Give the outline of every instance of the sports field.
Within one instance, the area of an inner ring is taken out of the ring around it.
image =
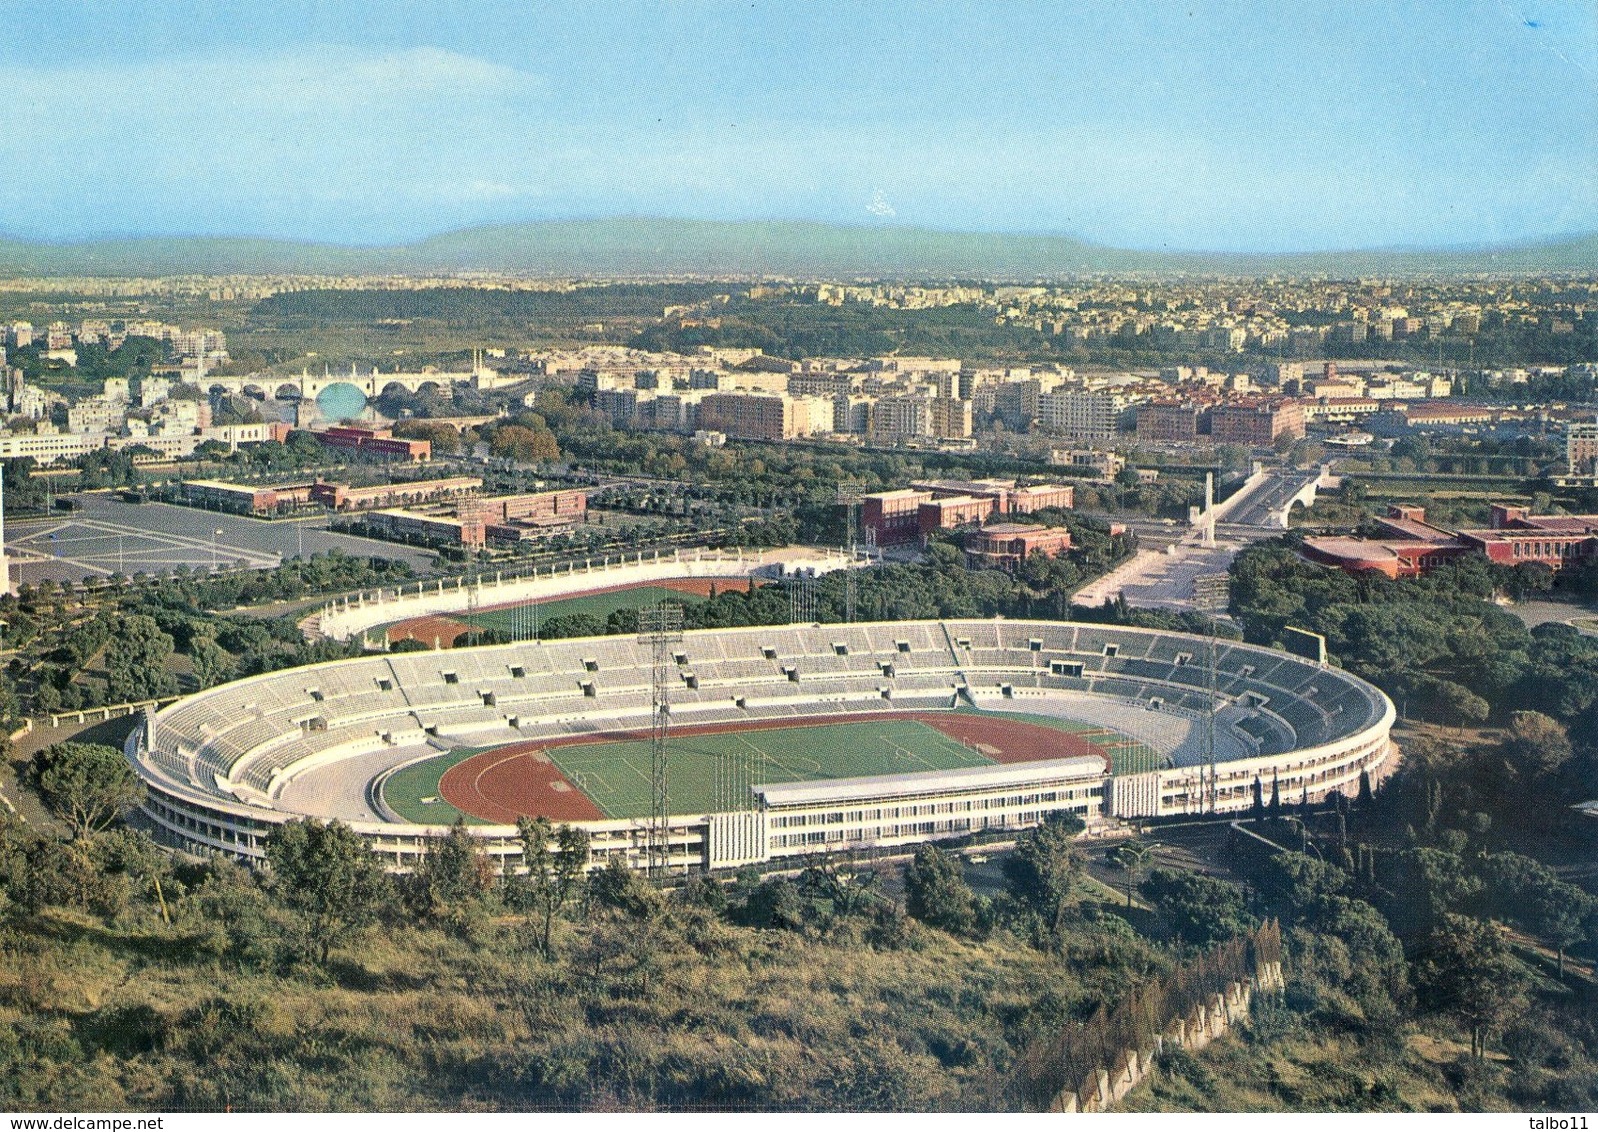
[[[565,597],[482,609],[470,613],[463,611],[412,618],[383,627],[390,642],[410,638],[449,647],[458,636],[472,630],[495,630],[512,639],[532,639],[536,622],[542,624],[555,617],[585,614],[603,620],[619,610],[643,608],[666,600],[685,604],[729,589],[745,589],[751,584],[747,578],[678,579],[666,583],[614,587]]]
[[[1165,767],[1167,760],[1151,747],[1139,740],[1096,724],[1033,713],[1004,712],[1001,717],[1052,730],[1068,733],[1086,741],[1110,760],[1113,774],[1120,775],[1141,773]],[[973,716],[989,719],[994,715],[975,708],[963,706],[954,710],[956,716]]]
[[[609,590],[542,602],[537,605],[537,615],[541,622],[553,617],[586,614],[603,620],[614,612],[625,609],[637,609],[664,601],[685,602],[685,594],[662,586],[640,586],[636,588]],[[531,606],[523,605],[485,609],[469,614],[463,612],[454,616],[472,628],[497,630],[506,633],[531,631]]]
[[[668,786],[673,813],[710,812],[730,808],[746,799],[750,787],[758,783],[861,777],[1086,755],[1111,759],[1126,739],[1090,725],[1038,716],[1038,722],[1002,714],[971,712],[934,712],[796,725],[789,721],[674,729],[668,749]],[[441,825],[462,816],[469,822],[512,824],[520,814],[540,814],[562,821],[646,817],[651,807],[648,737],[635,734],[521,743],[490,749],[459,749],[396,772],[382,785],[385,804],[405,820]]]

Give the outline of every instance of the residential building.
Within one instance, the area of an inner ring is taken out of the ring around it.
[[[697,428],[723,432],[728,438],[779,441],[810,433],[807,412],[802,433],[797,420],[796,406],[810,402],[773,394],[713,393],[704,397],[699,406]],[[829,402],[827,428],[831,426],[831,410]]]
[[[1573,477],[1598,477],[1598,421],[1572,421],[1567,425],[1566,444],[1567,473]]]
[[[1112,451],[1089,449],[1055,449],[1050,451],[1050,463],[1059,466],[1091,470],[1102,480],[1113,480],[1125,467],[1125,460]]]
[[[1110,390],[1092,390],[1080,387],[1061,387],[1037,397],[1037,420],[1040,425],[1058,434],[1084,440],[1112,440],[1122,428],[1131,400],[1124,394]]]
[[[1198,405],[1185,401],[1157,401],[1138,405],[1136,412],[1136,436],[1139,443],[1194,443],[1200,433],[1201,411]]]
[[[1263,447],[1272,445],[1279,437],[1300,438],[1304,435],[1304,416],[1301,404],[1297,400],[1289,398],[1259,398],[1219,403],[1210,412],[1210,436],[1214,444],[1231,443]]]

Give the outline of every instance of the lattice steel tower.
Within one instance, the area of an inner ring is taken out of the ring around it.
[[[683,610],[681,604],[662,602],[640,610],[638,642],[650,647],[653,665],[650,775],[652,792],[650,821],[647,833],[647,856],[648,872],[651,877],[662,877],[669,868],[668,820],[669,816],[669,795],[667,762],[671,682],[675,677],[671,645],[683,641]]]
[[[846,509],[847,529],[846,547],[847,559],[845,569],[845,622],[851,624],[856,621],[857,587],[855,571],[857,548],[856,538],[859,527],[859,508],[863,497],[860,485],[851,481],[839,483],[837,490],[837,503]]]
[[[1216,813],[1218,798],[1218,781],[1215,716],[1218,693],[1216,675],[1216,614],[1226,609],[1229,603],[1229,578],[1227,574],[1207,574],[1196,577],[1194,583],[1194,606],[1207,615],[1205,632],[1206,650],[1205,664],[1206,684],[1206,701],[1201,738],[1201,755],[1205,779],[1202,807],[1206,812]]]
[[[790,603],[790,624],[814,624],[817,620],[817,601],[814,574],[802,574],[796,573],[787,581]]]

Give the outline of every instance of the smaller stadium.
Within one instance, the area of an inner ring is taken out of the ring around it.
[[[257,676],[208,690],[146,716],[125,749],[148,788],[144,811],[170,844],[258,860],[272,826],[301,817],[345,820],[397,868],[411,867],[457,819],[508,865],[520,857],[517,819],[540,816],[583,828],[595,867],[613,858],[641,867],[664,847],[670,867],[685,871],[735,867],[821,852],[894,850],[928,841],[1024,828],[1062,811],[1089,821],[1245,811],[1260,791],[1314,802],[1382,778],[1390,762],[1393,706],[1381,692],[1345,672],[1275,650],[1147,630],[1059,622],[953,620],[699,630],[680,633],[668,646],[624,636],[367,656]],[[656,822],[655,706],[664,700],[666,813]]]
[[[482,632],[506,640],[535,639],[539,625],[553,618],[587,615],[602,621],[614,612],[638,609],[664,601],[687,602],[734,590],[746,591],[763,582],[750,577],[709,577],[646,582],[622,583],[540,601],[526,600],[408,618],[380,627],[388,644],[413,640],[433,649],[455,647],[462,639]]]

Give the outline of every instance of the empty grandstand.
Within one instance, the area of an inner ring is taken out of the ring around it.
[[[673,772],[681,786],[669,819],[669,862],[678,869],[722,868],[823,851],[886,848],[1035,824],[1057,810],[1094,820],[1231,812],[1249,808],[1258,786],[1292,801],[1355,793],[1362,773],[1378,781],[1389,763],[1393,707],[1381,691],[1342,671],[1269,649],[1223,641],[1210,677],[1203,638],[1165,632],[1062,622],[954,620],[690,631],[672,650]],[[302,816],[345,820],[397,867],[411,866],[460,812],[495,857],[517,859],[516,813],[542,813],[587,829],[596,866],[615,856],[642,865],[648,837],[628,749],[651,725],[652,664],[632,638],[607,637],[365,657],[261,675],[210,689],[146,716],[125,749],[149,788],[144,811],[171,844],[258,860],[272,826]],[[1113,757],[1120,748],[1151,751],[1149,763]],[[1213,720],[1215,763],[1207,764],[1203,734]]]

